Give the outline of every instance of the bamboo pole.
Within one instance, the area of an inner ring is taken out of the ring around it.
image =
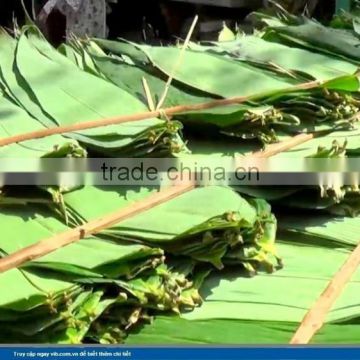
[[[335,275],[321,295],[305,316],[296,332],[291,340],[290,344],[308,344],[316,333],[321,329],[326,319],[327,314],[331,309],[335,302],[342,293],[348,283],[360,265],[360,243],[351,254],[339,271]]]
[[[224,99],[215,100],[204,103],[189,105],[180,105],[162,109],[140,113],[120,116],[104,119],[88,121],[71,125],[54,127],[16,135],[6,138],[0,139],[0,147],[35,139],[42,138],[58,134],[65,134],[90,129],[107,126],[120,124],[128,122],[134,122],[154,118],[161,117],[165,115],[169,117],[174,115],[193,111],[193,112],[237,104],[239,104],[256,99],[259,95],[254,96],[247,96],[235,97]],[[309,82],[300,84],[283,90],[285,92],[289,92],[299,90],[304,90],[318,87],[323,84],[318,81]]]
[[[98,233],[105,229],[110,227],[126,219],[139,213],[143,212],[183,194],[191,190],[196,186],[192,183],[188,183],[171,187],[148,197],[141,201],[131,204],[125,208],[100,218],[94,220],[70,230],[61,233],[22,249],[1,259],[0,260],[0,273],[1,273],[20,266],[29,261],[35,260],[60,248],[80,240],[90,235]]]

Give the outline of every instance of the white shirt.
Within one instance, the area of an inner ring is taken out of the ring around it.
[[[107,2],[115,2],[118,0],[49,0],[42,9],[42,16],[47,17],[54,8],[56,8],[66,16],[66,34],[68,38],[72,34],[73,34],[79,37],[85,37],[83,36],[106,38],[107,34],[106,18],[107,12]]]

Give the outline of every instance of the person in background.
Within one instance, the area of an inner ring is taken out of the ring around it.
[[[121,1],[113,0],[38,0],[46,3],[40,6],[41,10],[37,12],[36,22],[51,43],[55,45],[59,45],[73,34],[79,37],[87,37],[110,38],[125,37],[133,41],[151,43],[158,43],[162,39],[168,39],[170,36],[165,19],[161,11],[161,7],[162,1],[154,0]]]
[[[106,19],[107,15],[110,11],[109,3],[116,3],[117,0],[48,0],[43,6],[37,16],[37,22],[46,35],[51,38],[51,30],[48,24],[51,23],[53,28],[55,23],[59,27],[65,27],[65,35],[67,39],[73,34],[79,37],[83,37],[87,36],[92,37],[106,38],[108,31],[106,23]],[[62,23],[59,17],[59,13],[63,16]]]

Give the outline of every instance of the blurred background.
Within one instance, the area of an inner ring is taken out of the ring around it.
[[[39,25],[52,43],[57,44],[61,43],[66,36],[67,32],[72,30],[70,20],[75,23],[90,22],[96,23],[105,22],[107,32],[100,32],[90,33],[89,36],[95,36],[113,38],[121,37],[136,41],[152,43],[159,43],[171,41],[184,37],[195,14],[199,14],[200,20],[194,36],[198,40],[215,40],[225,20],[228,27],[240,26],[244,31],[252,31],[251,25],[247,22],[246,18],[249,13],[255,10],[265,9],[271,12],[274,5],[268,0],[130,0],[0,0],[0,26],[11,28],[14,18],[20,26],[24,23],[25,19],[22,2],[31,16],[36,18]],[[324,22],[329,21],[339,8],[348,9],[352,4],[352,0],[280,0],[276,3],[293,13],[300,13],[304,12]],[[48,13],[42,14],[45,4],[51,9]],[[94,14],[89,10],[94,8]],[[106,7],[106,14],[102,9]]]

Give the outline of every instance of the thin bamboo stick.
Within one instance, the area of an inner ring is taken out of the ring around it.
[[[315,134],[301,134],[294,137],[289,140],[271,145],[268,146],[265,150],[258,152],[249,155],[250,158],[268,158],[275,155],[283,152],[302,144],[315,138]]]
[[[196,15],[194,19],[187,35],[184,43],[180,52],[180,54],[176,63],[175,64],[170,76],[169,77],[166,83],[164,91],[158,103],[156,108],[157,110],[161,109],[165,101],[167,96],[170,89],[170,87],[176,73],[180,67],[183,61],[186,49],[187,49],[193,33],[197,24],[198,20],[198,15]]]

